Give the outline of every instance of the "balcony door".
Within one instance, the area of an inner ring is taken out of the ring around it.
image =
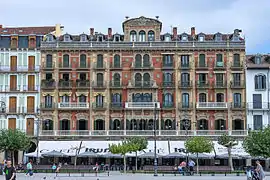
[[[262,95],[260,94],[253,94],[253,109],[262,109]]]
[[[35,97],[33,96],[28,96],[27,99],[27,113],[33,113],[34,112],[35,102]]]
[[[11,71],[16,71],[17,69],[17,56],[11,56],[10,67],[11,67]]]
[[[15,130],[16,128],[16,118],[9,118],[8,121],[8,129],[10,129]]]
[[[9,112],[14,112],[15,113],[16,112],[17,104],[17,98],[15,97],[9,97]]]
[[[27,135],[33,136],[34,134],[34,118],[27,118]]]
[[[35,68],[35,56],[29,56],[28,59],[28,69],[29,71],[33,71]]]
[[[12,91],[16,91],[17,89],[17,75],[10,75],[10,90]]]
[[[33,75],[28,75],[28,90],[30,91],[34,91],[35,89],[35,76]]]

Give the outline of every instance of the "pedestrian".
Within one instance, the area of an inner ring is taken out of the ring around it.
[[[193,174],[194,170],[195,162],[194,161],[190,159],[188,163],[189,168],[190,172],[190,174]]]
[[[33,168],[32,165],[32,160],[29,160],[28,164],[27,162],[27,168],[26,166],[27,170],[26,175],[28,175],[32,176],[33,175],[32,168]]]
[[[7,180],[16,180],[16,171],[14,167],[11,162],[11,160],[7,160],[6,163],[6,168],[5,166],[4,171],[6,179]]]
[[[259,180],[263,180],[265,178],[265,174],[263,169],[260,163],[261,162],[257,160],[256,163],[257,166],[255,170],[258,174],[259,176]]]

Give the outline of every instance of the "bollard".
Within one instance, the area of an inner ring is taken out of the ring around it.
[[[199,172],[200,176],[202,176],[201,172]]]
[[[226,171],[225,173],[225,177],[227,175]]]
[[[164,173],[161,175],[164,176]]]
[[[107,173],[108,177],[109,175],[109,170]]]
[[[176,172],[174,172],[174,176],[176,176]]]

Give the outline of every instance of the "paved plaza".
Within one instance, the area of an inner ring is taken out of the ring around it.
[[[165,176],[160,175],[157,177],[155,177],[151,174],[121,174],[116,172],[112,172],[110,176],[107,176],[107,174],[99,174],[96,178],[94,174],[87,174],[83,177],[79,174],[73,174],[70,176],[67,174],[61,174],[57,177],[56,178],[54,174],[45,174],[41,173],[35,174],[31,177],[26,176],[23,174],[17,174],[17,180],[70,180],[76,180],[89,179],[98,180],[96,179],[103,180],[139,180],[137,179],[144,180],[152,180],[156,179],[163,180],[167,179],[174,180],[184,179],[191,180],[199,180],[197,179],[204,180],[216,180],[217,178],[220,180],[247,180],[246,176],[242,175],[243,176],[230,175],[226,176],[222,175],[210,176],[212,175],[194,176],[184,176],[176,175],[178,176],[170,175],[163,175]],[[0,180],[4,180],[6,176],[0,176]],[[266,177],[267,180],[270,177]]]

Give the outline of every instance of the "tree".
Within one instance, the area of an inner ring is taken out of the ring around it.
[[[198,174],[199,170],[198,155],[200,153],[211,153],[213,151],[214,147],[213,142],[205,137],[201,136],[196,136],[189,139],[185,142],[185,148],[186,148],[188,152],[195,153],[197,157],[196,160],[197,170],[196,170]]]
[[[124,162],[124,173],[126,173],[126,155],[127,153],[132,151],[132,148],[131,143],[130,143],[126,141],[122,141],[122,143],[114,144],[109,144],[109,149],[111,153],[116,154],[121,154],[123,156]]]
[[[2,129],[0,132],[0,151],[6,151],[11,153],[12,157],[13,165],[15,165],[15,161],[14,154],[15,151],[24,151],[29,149],[31,144],[31,141],[29,137],[23,132],[17,129],[13,130],[14,129]]]
[[[249,153],[251,156],[256,157],[260,156],[265,158],[269,158],[270,156],[270,125],[263,130],[257,131],[253,131],[249,132],[248,136],[244,139],[243,146],[243,147],[247,153]]]
[[[222,134],[224,135],[219,136],[218,140],[218,144],[223,146],[227,148],[229,159],[229,165],[231,169],[232,172],[234,170],[232,160],[231,151],[234,146],[238,144],[239,143],[235,141],[237,140],[233,137],[226,134]]]
[[[146,138],[142,137],[130,137],[132,138],[128,138],[127,141],[131,146],[131,152],[135,152],[136,154],[136,163],[135,167],[136,166],[135,168],[137,172],[137,154],[138,152],[143,150],[147,148],[148,144],[148,142]]]

